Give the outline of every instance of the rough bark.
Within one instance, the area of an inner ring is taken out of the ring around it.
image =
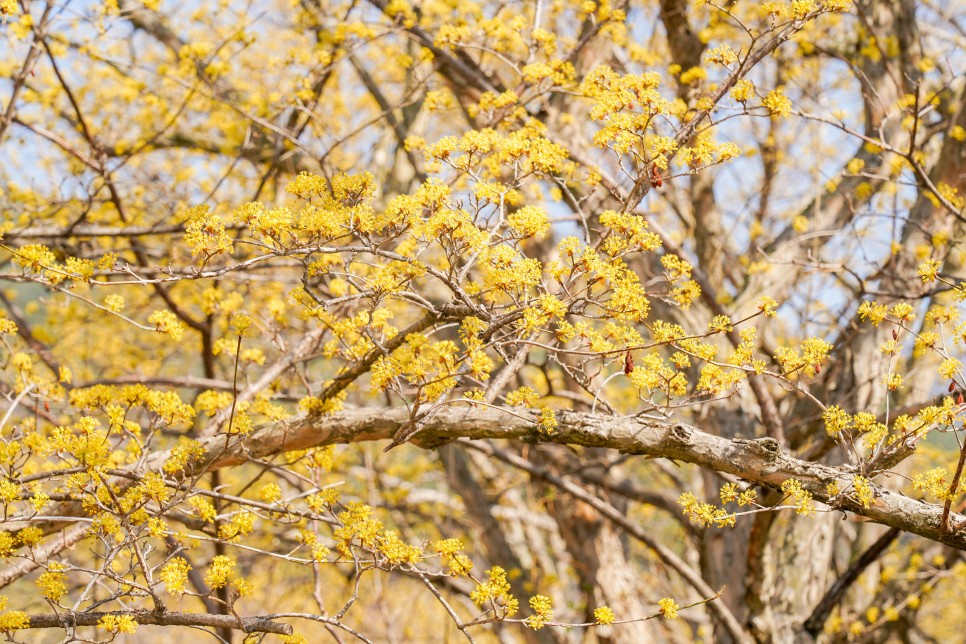
[[[412,443],[429,448],[457,439],[507,439],[609,448],[628,454],[667,458],[730,474],[751,482],[778,488],[786,480],[795,479],[819,501],[828,502],[827,485],[837,483],[840,489],[848,489],[856,473],[845,466],[836,467],[799,459],[787,453],[772,439],[725,439],[684,423],[670,423],[647,419],[572,412],[559,412],[557,429],[549,435],[538,432],[536,414],[526,412],[517,414],[487,409],[450,409],[441,411],[428,421],[414,438]],[[202,441],[212,459],[207,468],[217,468],[240,464],[252,457],[262,457],[315,446],[389,439],[409,419],[404,409],[386,410],[351,409],[328,416],[298,416],[290,420],[261,427],[244,440],[231,444],[226,450],[224,436],[212,436]],[[966,516],[953,512],[951,522],[956,528],[942,535],[939,525],[942,506],[921,501],[874,485],[875,499],[867,508],[853,498],[841,495],[833,501],[834,509],[849,513],[960,549],[966,549],[966,532],[957,527],[966,523]],[[152,467],[160,467],[167,455],[160,454],[151,460]]]

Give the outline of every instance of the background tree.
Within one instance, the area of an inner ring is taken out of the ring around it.
[[[5,95],[0,117],[2,191],[0,493],[3,505],[0,631],[15,641],[151,641],[171,636],[228,641],[607,641],[949,641],[961,637],[966,523],[963,508],[963,262],[966,34],[956,2],[807,0],[747,2],[369,0],[231,3],[1,1]]]

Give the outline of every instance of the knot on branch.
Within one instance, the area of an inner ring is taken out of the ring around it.
[[[776,439],[769,437],[765,437],[750,442],[750,446],[760,454],[772,460],[781,454],[781,448],[780,444]]]
[[[691,446],[693,443],[693,436],[690,428],[684,425],[675,424],[670,427],[668,433],[668,438],[674,443],[684,446]]]

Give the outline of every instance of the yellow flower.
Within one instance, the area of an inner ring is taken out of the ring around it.
[[[175,314],[168,310],[159,310],[151,314],[148,319],[148,322],[155,325],[157,331],[170,336],[174,341],[180,341],[184,334],[185,328]]]
[[[545,434],[551,434],[557,428],[557,423],[556,414],[554,410],[548,407],[541,408],[540,419],[538,423],[539,431]]]
[[[757,305],[758,310],[768,317],[772,317],[776,316],[778,303],[773,299],[767,296],[762,296],[758,298]]]
[[[132,616],[128,615],[106,615],[97,623],[97,628],[117,633],[132,633],[136,632],[138,624]]]
[[[726,503],[737,500],[738,496],[738,488],[736,483],[726,483],[719,491],[720,498],[723,504]]]
[[[207,205],[202,205],[191,209],[183,215],[186,221],[184,239],[186,243],[192,250],[192,255],[198,255],[202,254],[208,257],[224,252],[230,254],[234,251],[233,245],[220,218],[211,213]]]
[[[250,317],[242,313],[236,313],[231,316],[230,324],[235,330],[238,335],[244,336],[251,325],[253,324],[254,320]]]
[[[378,549],[386,558],[389,564],[393,565],[397,565],[405,563],[410,564],[414,564],[418,563],[423,553],[421,549],[417,546],[411,545],[406,543],[400,539],[397,532],[392,530],[388,530],[381,535],[379,539]]]
[[[659,600],[658,602],[660,615],[667,619],[674,619],[678,617],[677,611],[680,607],[671,597],[666,597]]]
[[[5,504],[14,502],[20,498],[20,489],[18,485],[6,479],[0,480],[0,502],[5,503]]]
[[[889,391],[895,391],[902,385],[903,379],[900,373],[890,373],[883,377],[883,382],[887,387]]]
[[[546,213],[543,209],[535,206],[524,206],[507,216],[507,223],[512,230],[523,237],[535,237],[542,238],[550,231],[550,223]]]
[[[874,500],[875,494],[870,482],[867,478],[860,476],[856,476],[853,480],[853,487],[855,491],[857,500],[866,508],[869,508]]]
[[[487,571],[488,581],[479,584],[470,594],[471,600],[478,606],[482,606],[491,601],[502,607],[505,614],[509,616],[516,613],[520,603],[510,592],[510,585],[507,579],[505,570],[497,565]]]
[[[767,95],[763,101],[764,106],[768,109],[770,114],[779,116],[786,118],[791,115],[792,104],[789,98],[784,95],[782,88],[776,88]]]
[[[538,398],[538,394],[531,387],[523,386],[508,393],[505,398],[506,404],[510,406],[524,406],[529,407],[533,405]]]
[[[456,575],[468,574],[473,565],[471,560],[462,551],[464,546],[461,540],[456,538],[451,538],[438,541],[434,544],[434,548],[443,558],[452,573]]]
[[[815,509],[811,493],[804,489],[799,481],[792,479],[786,479],[781,486],[781,491],[791,497],[796,503],[796,513],[805,516],[815,516]]]
[[[823,6],[826,10],[833,11],[844,11],[849,9],[852,4],[851,0],[824,0]]]
[[[43,597],[55,603],[59,603],[59,601],[67,592],[67,576],[63,572],[66,568],[64,565],[54,562],[47,565],[47,571],[42,574],[36,579],[35,583],[40,590]]]
[[[853,158],[847,163],[846,168],[847,172],[851,174],[858,174],[865,166],[865,161],[860,158]]]
[[[608,606],[602,606],[594,609],[594,617],[597,624],[602,625],[606,625],[613,624],[616,618],[614,612]]]
[[[718,315],[713,318],[709,325],[710,330],[717,333],[724,332],[730,332],[734,330],[730,319],[726,316],[722,315]]]
[[[833,436],[844,430],[848,429],[851,425],[852,421],[850,415],[837,405],[832,405],[827,408],[823,414],[823,419],[825,424],[825,428],[828,435]]]
[[[859,307],[858,312],[860,319],[871,321],[874,326],[878,326],[886,317],[888,309],[885,305],[882,305],[875,302],[865,301]]]
[[[704,57],[708,62],[723,65],[727,65],[735,62],[738,60],[738,56],[734,49],[728,45],[722,45],[709,50]]]
[[[742,79],[737,81],[728,94],[737,102],[743,103],[745,102],[754,95],[754,86],[750,80]]]
[[[929,259],[919,265],[918,272],[921,278],[924,283],[933,283],[938,277],[939,270],[941,263],[937,260],[933,259]]]
[[[16,542],[9,532],[3,530],[0,534],[0,556],[7,557],[11,555],[16,546]]]
[[[896,318],[904,322],[913,320],[916,317],[913,308],[909,303],[901,302],[896,304],[890,309],[889,313]]]
[[[551,599],[544,595],[539,594],[532,596],[529,600],[529,604],[534,613],[525,620],[526,625],[533,630],[538,630],[544,626],[548,621],[552,620],[553,615]]]
[[[808,14],[817,9],[817,5],[815,0],[793,0],[792,5],[792,12],[796,19],[804,19]]]
[[[213,559],[205,575],[204,582],[211,588],[216,589],[226,586],[235,567],[235,563],[230,557],[223,555],[217,555]]]
[[[280,486],[274,482],[268,482],[259,489],[259,498],[266,503],[273,503],[280,500],[282,496],[282,492]]]
[[[24,268],[37,271],[54,266],[56,263],[56,258],[52,252],[46,246],[35,244],[29,244],[19,248],[14,259],[14,263]]]
[[[954,358],[946,358],[941,364],[938,371],[945,379],[953,379],[958,373],[962,365],[958,359]]]
[[[681,73],[679,77],[679,82],[683,85],[689,85],[696,84],[708,78],[707,70],[699,66],[697,67],[693,67]]]
[[[30,623],[28,615],[22,611],[10,611],[0,614],[0,632],[4,632],[28,628]]]
[[[707,527],[713,524],[720,528],[733,526],[735,522],[735,515],[727,511],[722,508],[718,508],[711,504],[699,502],[695,496],[690,492],[686,492],[679,497],[678,502],[683,507],[683,514],[687,516],[694,522],[705,527]]]

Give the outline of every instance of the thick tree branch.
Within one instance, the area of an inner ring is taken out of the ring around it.
[[[867,507],[846,493],[829,498],[828,485],[834,483],[841,490],[850,490],[856,473],[844,466],[835,467],[802,460],[783,452],[775,440],[768,438],[754,440],[721,438],[684,423],[669,423],[634,417],[615,417],[565,411],[558,413],[558,428],[548,436],[537,431],[537,415],[532,412],[512,413],[498,410],[454,409],[441,410],[427,421],[413,442],[428,449],[458,438],[479,439],[512,439],[615,449],[624,453],[666,458],[689,463],[775,488],[791,478],[799,481],[814,498],[832,507],[966,551],[966,516],[954,513],[950,515],[951,530],[944,534],[940,529],[941,505],[931,504],[873,484],[875,498]],[[405,408],[346,410],[330,416],[299,416],[290,420],[261,427],[246,439],[226,448],[223,435],[210,436],[202,441],[212,461],[197,464],[197,469],[233,466],[249,460],[316,446],[390,439],[401,426],[410,420]],[[160,466],[168,456],[162,452],[149,461],[150,467]]]
[[[95,626],[104,617],[110,615],[133,617],[139,624],[146,625],[175,626],[196,626],[238,630],[248,633],[270,633],[284,635],[292,635],[293,629],[290,625],[276,622],[260,617],[236,617],[232,615],[217,615],[198,613],[172,612],[157,612],[142,610],[134,611],[101,612],[57,615],[33,615],[29,617],[29,628],[67,628],[75,626]]]

